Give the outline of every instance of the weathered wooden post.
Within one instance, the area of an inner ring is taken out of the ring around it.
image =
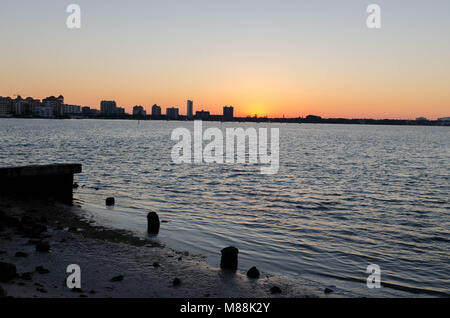
[[[237,270],[238,264],[238,254],[239,250],[236,248],[232,246],[225,248],[221,250],[221,261],[220,266],[222,269]]]
[[[153,234],[157,234],[159,233],[160,225],[160,221],[158,216],[156,212],[151,212],[147,214],[148,228],[148,233]]]

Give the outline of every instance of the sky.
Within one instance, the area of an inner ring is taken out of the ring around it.
[[[220,115],[223,105],[233,105],[237,116],[258,115],[295,117],[313,114],[324,117],[412,119],[421,116],[433,119],[450,115],[450,0],[421,1],[413,0],[320,0],[226,0],[70,0],[0,0],[0,96],[31,96],[41,99],[51,95],[64,95],[66,103],[99,108],[100,100],[114,100],[128,111],[135,105],[142,105],[149,111],[154,103],[164,107],[179,107],[181,115],[186,113],[186,99],[194,100],[194,111],[204,109]],[[373,3],[381,6],[381,29],[370,29],[366,27],[367,6]],[[81,29],[68,29],[66,8],[71,2],[81,6]]]

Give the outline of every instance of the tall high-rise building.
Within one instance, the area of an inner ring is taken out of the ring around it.
[[[192,120],[193,118],[193,101],[189,100],[187,102],[187,118],[188,120]]]
[[[232,121],[234,117],[234,110],[233,106],[224,106],[223,109],[223,120],[226,121]]]
[[[161,107],[155,104],[152,107],[152,117],[155,118],[160,118],[161,116]]]
[[[117,106],[115,101],[101,101],[100,110],[102,115],[108,116],[112,116],[117,114]]]

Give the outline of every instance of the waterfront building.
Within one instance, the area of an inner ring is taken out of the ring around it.
[[[179,113],[179,109],[174,107],[171,107],[166,109],[166,118],[169,119],[178,119]]]
[[[66,114],[77,115],[81,113],[81,106],[75,105],[70,105],[64,104],[63,107],[64,114]]]
[[[161,114],[161,107],[155,104],[152,107],[152,117],[155,118],[160,118]]]
[[[210,118],[210,112],[208,111],[200,110],[202,111],[197,111],[196,114],[195,118],[197,119],[204,120],[209,120]]]
[[[146,111],[145,111],[143,106],[134,106],[133,109],[133,116],[146,116]]]
[[[192,120],[193,118],[193,101],[189,100],[187,102],[187,110],[186,115],[188,120]]]
[[[223,109],[223,120],[226,121],[232,121],[234,117],[234,107],[232,106],[224,106]]]
[[[51,96],[46,98],[42,100],[42,106],[46,108],[52,108],[53,110],[53,115],[56,116],[63,116],[64,114],[63,103],[64,105],[64,97],[61,95],[57,97]]]
[[[10,114],[11,114],[12,104],[12,99],[9,97],[0,97],[0,116],[6,116]]]
[[[117,106],[115,101],[101,101],[100,106],[100,111],[102,115],[109,116],[113,116],[117,114]]]

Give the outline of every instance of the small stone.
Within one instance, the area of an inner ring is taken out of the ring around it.
[[[111,279],[111,282],[118,282],[123,280],[124,278],[124,276],[123,275],[119,275],[114,277]]]
[[[80,186],[76,183],[73,184],[73,189],[76,189]]]
[[[15,257],[27,257],[28,255],[27,253],[19,251],[20,252],[16,252]]]
[[[324,291],[325,294],[329,294],[333,292],[333,290],[329,288],[325,288]]]
[[[260,277],[260,273],[258,269],[254,266],[255,267],[250,268],[247,273],[247,276],[250,278],[254,279],[258,279]]]
[[[22,279],[27,280],[31,280],[32,278],[32,273],[28,272],[26,272],[22,274],[21,277]]]
[[[42,266],[38,266],[34,269],[40,274],[46,274],[50,273],[50,271]]]
[[[158,262],[154,262],[152,266],[156,268],[160,267],[160,264]]]
[[[181,280],[179,278],[175,278],[173,281],[173,286],[179,286],[181,284]]]
[[[110,197],[106,198],[106,204],[107,206],[111,206],[115,205],[115,198],[113,197]]]
[[[270,290],[271,294],[278,294],[282,292],[280,288],[277,286],[273,286]]]
[[[36,251],[41,252],[49,252],[50,248],[50,244],[48,242],[44,241],[40,241],[36,246]]]
[[[47,291],[43,288],[36,288],[36,290],[42,293],[47,293]]]

